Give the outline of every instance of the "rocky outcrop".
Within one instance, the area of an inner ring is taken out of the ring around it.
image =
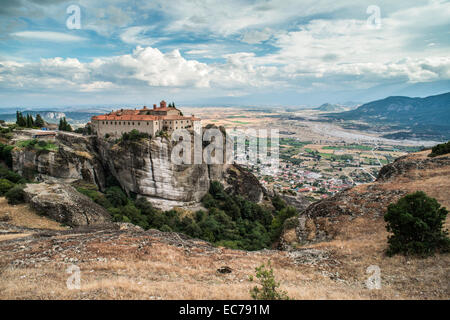
[[[238,166],[229,164],[205,164],[207,163],[183,165],[176,164],[171,161],[171,154],[174,143],[163,137],[157,137],[150,140],[146,139],[138,141],[117,143],[101,139],[98,140],[98,151],[105,165],[127,193],[133,193],[146,197],[157,207],[165,208],[169,206],[198,203],[207,192],[211,181],[217,180],[224,184],[226,190],[232,193],[237,193],[243,195],[249,199],[257,202],[262,200],[264,193],[263,188],[254,176]]]
[[[286,249],[294,245],[302,245],[335,239],[341,232],[348,222],[359,217],[376,220],[382,219],[387,210],[388,205],[397,201],[406,194],[420,190],[435,198],[443,205],[449,207],[450,197],[450,158],[445,156],[433,158],[427,158],[427,151],[405,156],[382,168],[376,182],[357,186],[343,191],[331,197],[314,203],[309,206],[296,218],[292,218],[286,221],[283,233],[280,240],[280,247]]]
[[[41,183],[37,184],[27,184],[24,190],[26,199],[30,206],[40,213],[64,224],[74,227],[88,225],[100,225],[110,223],[111,219],[109,213],[102,207],[95,203],[89,198],[79,193],[71,186],[64,184],[56,184]]]
[[[254,202],[260,202],[267,193],[260,184],[258,180],[255,176],[238,165],[234,165],[228,167],[224,175],[225,191],[231,194],[242,195]]]
[[[59,132],[55,143],[57,146],[57,150],[37,150],[33,148],[15,148],[12,153],[13,163],[13,170],[19,173],[29,179],[34,179],[38,181],[45,181],[49,177],[64,179],[75,180],[81,179],[97,185],[101,188],[105,186],[105,175],[102,164],[94,148],[95,142],[94,137],[84,137],[80,135],[69,133]]]
[[[287,205],[291,206],[297,209],[298,212],[301,212],[305,210],[311,203],[308,199],[305,198],[302,194],[292,195],[282,193],[278,195],[285,201]]]
[[[97,185],[100,190],[105,190],[105,177],[109,175],[114,176],[121,186],[129,195],[133,194],[148,198],[156,207],[166,210],[176,206],[195,206],[209,190],[210,182],[214,180],[220,181],[230,193],[237,193],[257,202],[262,200],[265,191],[254,176],[239,166],[228,164],[218,164],[210,165],[205,163],[184,165],[175,164],[171,160],[171,153],[176,143],[165,137],[157,137],[135,141],[117,142],[116,140],[93,137],[85,137],[78,134],[59,132],[56,142],[58,149],[53,151],[37,151],[31,148],[15,148],[13,152],[13,160],[14,170],[38,181],[48,181],[50,177],[68,180],[83,180]]]
[[[377,181],[384,182],[399,178],[406,178],[411,179],[418,178],[424,170],[428,170],[436,169],[436,174],[442,174],[439,169],[443,169],[447,168],[447,172],[450,176],[450,156],[446,155],[432,158],[423,156],[431,151],[424,151],[415,155],[409,155],[398,158],[392,163],[382,167],[377,177]]]

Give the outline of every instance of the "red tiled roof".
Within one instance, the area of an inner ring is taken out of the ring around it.
[[[105,121],[144,121],[167,120],[190,120],[199,121],[200,119],[199,118],[182,116],[176,115],[161,116],[147,115],[116,115],[112,114],[110,115],[106,114],[108,115],[102,115],[94,116],[93,115],[92,120]]]
[[[143,121],[166,120],[188,120],[199,121],[200,119],[192,116],[188,117],[179,115],[154,115],[140,114],[140,112],[145,111],[146,114],[149,111],[162,111],[179,110],[175,108],[163,107],[164,108],[148,109],[133,110],[127,109],[123,109],[112,112],[107,114],[95,116],[92,117],[92,120],[105,121]]]

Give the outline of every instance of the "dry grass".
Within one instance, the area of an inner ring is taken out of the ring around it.
[[[30,208],[28,204],[10,205],[7,202],[6,198],[0,196],[0,217],[8,216],[10,219],[8,223],[18,226],[31,228],[44,229],[63,230],[68,229],[62,226],[57,222],[50,219],[46,217],[38,215],[34,210]]]
[[[0,259],[0,264],[7,265],[3,270],[0,280],[0,299],[250,299],[249,290],[254,284],[248,280],[248,276],[254,274],[254,268],[271,259],[276,279],[281,282],[281,289],[287,291],[289,296],[295,299],[444,299],[450,298],[449,281],[450,255],[441,255],[425,259],[398,257],[389,258],[384,255],[387,235],[382,221],[372,221],[365,218],[358,218],[346,224],[343,222],[341,232],[335,240],[307,246],[328,252],[331,258],[315,264],[298,264],[287,253],[278,251],[248,252],[221,248],[211,251],[196,247],[188,249],[164,243],[159,239],[145,235],[141,236],[122,234],[117,238],[101,238],[79,234],[68,235],[36,241],[27,245],[27,253],[35,257],[36,262],[23,266],[13,266],[10,261],[24,257],[9,253]],[[66,283],[69,276],[65,269],[72,263],[65,261],[69,257],[79,260],[75,263],[81,268],[81,290],[67,290]],[[365,287],[366,268],[371,265],[377,265],[381,268],[382,290],[370,290]],[[60,245],[65,250],[53,254],[47,262],[37,262],[38,253],[50,250],[56,241],[64,241]],[[223,266],[228,266],[233,270],[231,274],[219,274],[216,270]]]

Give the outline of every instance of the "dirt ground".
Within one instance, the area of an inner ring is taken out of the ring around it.
[[[312,245],[290,252],[266,250],[257,252],[250,252],[214,247],[205,242],[172,233],[164,233],[154,230],[145,231],[100,229],[88,230],[46,230],[19,228],[13,232],[14,227],[5,223],[0,223],[1,231],[11,230],[0,241],[0,299],[250,299],[249,289],[256,284],[249,281],[249,276],[255,274],[254,268],[270,259],[272,263],[276,279],[281,283],[281,287],[292,299],[450,299],[450,255],[438,255],[426,259],[384,256],[387,235],[383,221],[364,218],[357,218],[347,224],[335,240]],[[365,282],[373,274],[365,272],[371,264],[380,267],[381,289],[368,289]],[[81,284],[79,289],[68,289],[67,282],[73,275],[68,268],[74,265],[79,268]],[[233,272],[223,275],[217,271],[222,266],[229,266]]]

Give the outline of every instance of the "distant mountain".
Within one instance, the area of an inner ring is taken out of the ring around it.
[[[324,104],[323,104],[319,107],[314,110],[332,112],[341,112],[350,110],[350,107],[345,106],[343,105],[326,103]]]
[[[399,96],[394,96],[364,104],[354,110],[340,113],[326,115],[330,118],[345,120],[357,120],[365,122],[369,124],[389,126],[393,129],[400,130],[392,136],[386,135],[390,138],[432,138],[441,140],[450,139],[450,92],[443,94],[422,98],[414,98]]]

